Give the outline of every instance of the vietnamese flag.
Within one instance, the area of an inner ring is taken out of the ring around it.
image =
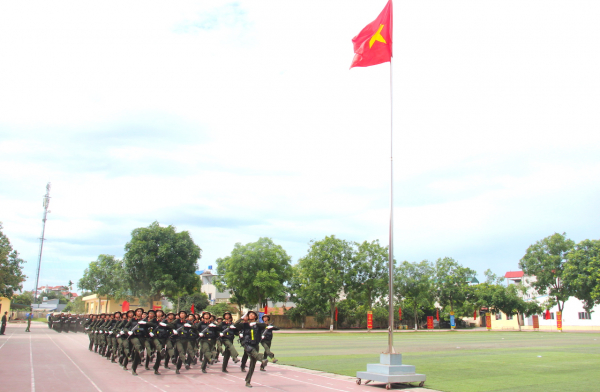
[[[477,312],[475,309],[474,314],[473,316],[474,318],[475,321],[477,317]]]
[[[338,319],[338,309],[336,306],[335,311],[335,320],[337,323]]]
[[[191,306],[191,309],[190,311],[193,315],[195,312],[194,313],[195,308],[193,303]]]
[[[544,319],[548,320],[552,318],[551,317],[549,309],[547,309]]]
[[[122,312],[126,312],[130,310],[129,309],[130,305],[128,301],[124,301],[122,305]]]
[[[352,39],[355,54],[350,68],[355,67],[366,67],[391,61],[392,53],[392,26],[393,28],[392,0],[389,0],[386,6],[377,18],[360,31],[358,35]]]
[[[402,310],[403,309],[399,308],[399,320],[402,321]]]
[[[436,309],[436,319],[439,323],[439,309]]]

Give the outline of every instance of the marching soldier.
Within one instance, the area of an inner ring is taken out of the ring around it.
[[[271,358],[273,363],[277,363],[278,359],[275,359],[275,355],[270,350],[273,337],[273,331],[280,329],[270,323],[270,316],[264,314],[263,318],[263,322],[267,325],[262,334],[261,339],[261,344],[264,350],[264,359],[261,365],[260,370],[265,372],[265,368],[268,362],[268,358]]]
[[[221,325],[221,330],[220,335],[222,343],[224,346],[223,355],[222,372],[228,373],[227,368],[228,363],[230,356],[234,363],[239,362],[238,353],[234,346],[233,341],[236,335],[236,329],[232,322],[232,316],[230,312],[225,312],[223,315],[223,322]]]
[[[144,312],[143,308],[138,308],[135,312],[135,317],[129,321],[125,328],[128,335],[130,335],[131,344],[133,349],[132,375],[137,376],[137,367],[141,362],[145,345],[145,340],[148,335],[147,329],[149,328],[147,321],[141,318]]]
[[[257,361],[263,362],[263,355],[259,353],[260,342],[262,333],[267,326],[265,323],[260,323],[257,321],[258,317],[257,313],[253,311],[250,311],[234,324],[235,328],[243,331],[243,339],[242,341],[244,349],[250,359],[249,368],[245,379],[246,383],[246,387],[252,387],[251,380]]]
[[[197,324],[193,323],[194,318],[192,314],[188,316],[186,311],[179,311],[179,318],[176,323],[176,330],[177,338],[176,345],[179,358],[176,367],[176,374],[180,374],[179,370],[184,362],[186,370],[190,370],[190,364],[194,356],[192,342],[197,336]],[[186,353],[188,357],[186,360]]]
[[[145,338],[145,344],[146,354],[145,369],[149,371],[149,364],[154,355],[155,349],[153,342],[153,335],[152,330],[157,326],[156,317],[156,312],[153,310],[149,310],[147,314],[148,314],[147,318],[145,319],[147,323],[147,335]],[[154,373],[157,374],[156,368]]]
[[[127,325],[131,323],[135,316],[135,312],[133,310],[129,310],[126,315],[127,317],[126,321],[122,325],[121,330],[119,331],[121,338],[121,346],[122,350],[121,354],[122,358],[119,362],[122,366],[124,371],[128,371],[127,367],[131,353],[131,343],[129,339],[131,335],[129,335],[126,329]]]
[[[210,313],[206,312],[202,316],[202,321],[199,325],[199,329],[201,330],[200,337],[201,350],[202,362],[202,372],[206,374],[206,369],[208,362],[215,363],[212,361],[213,355],[213,348],[216,339],[219,335],[219,331],[216,324],[212,321],[212,317]]]

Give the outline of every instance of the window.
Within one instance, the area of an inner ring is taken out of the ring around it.
[[[591,317],[590,313],[586,312],[579,312],[578,315],[579,315],[579,319],[589,319],[587,320],[591,319]]]
[[[512,320],[513,319],[513,315],[507,315],[506,318],[508,320]]]
[[[550,317],[553,321],[555,319],[555,315],[554,312],[551,312],[550,315],[552,317]]]
[[[497,313],[495,316],[496,320],[500,320],[502,319],[502,315],[501,313]]]

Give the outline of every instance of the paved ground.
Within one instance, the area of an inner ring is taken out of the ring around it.
[[[221,372],[220,364],[215,364],[209,369],[207,374],[203,374],[198,365],[189,370],[182,369],[181,374],[176,376],[174,369],[161,369],[161,375],[139,368],[137,377],[87,349],[88,337],[80,333],[57,333],[41,323],[32,323],[31,333],[24,332],[25,326],[21,324],[9,324],[5,335],[0,337],[0,391],[37,391],[78,392],[95,391],[99,392],[120,391],[149,391],[176,392],[196,391],[200,388],[208,387],[217,391],[249,391],[244,385],[245,373],[241,372],[237,366],[230,366],[230,373],[226,374]],[[255,390],[330,392],[363,392],[384,390],[382,384],[358,386],[352,378],[273,364],[269,364],[266,372],[255,371],[252,383]],[[399,384],[394,386],[394,390],[431,391],[425,388],[414,388]]]

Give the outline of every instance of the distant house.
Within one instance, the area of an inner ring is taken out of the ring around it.
[[[145,310],[149,310],[149,303],[145,302],[141,304],[139,298],[130,298],[130,300],[120,299],[122,300],[117,300],[105,297],[100,297],[96,294],[92,294],[81,298],[85,305],[85,309],[84,313],[89,314],[114,313],[114,312],[126,310],[134,310],[137,308],[144,308]],[[160,309],[164,309],[172,306],[168,301],[164,300],[154,301],[151,308],[155,310]]]
[[[67,305],[65,304],[61,304],[59,303],[59,299],[44,299],[41,304],[32,304],[32,310],[35,312],[41,311],[46,312],[62,312],[63,310]]]
[[[574,297],[571,297],[565,302],[562,314],[562,326],[563,330],[600,330],[600,305],[595,306],[592,313],[586,312],[581,301]],[[543,308],[548,302],[548,293],[537,293],[531,284],[536,278],[532,276],[525,275],[523,271],[508,271],[505,275],[507,285],[514,284],[522,284],[525,290],[520,294],[525,301],[537,301]],[[519,320],[515,314],[513,317],[500,312],[492,317],[492,329],[519,330],[519,322],[524,330],[529,330],[533,329],[533,316]],[[545,319],[546,313],[538,315],[539,330],[557,330],[557,318],[558,306],[554,306],[548,309],[549,318]]]
[[[219,303],[226,303],[230,302],[231,294],[229,290],[222,291],[218,290],[213,281],[219,276],[213,273],[212,266],[207,266],[209,267],[205,270],[196,271],[196,274],[201,277],[201,292],[207,294],[209,300],[211,305]]]

